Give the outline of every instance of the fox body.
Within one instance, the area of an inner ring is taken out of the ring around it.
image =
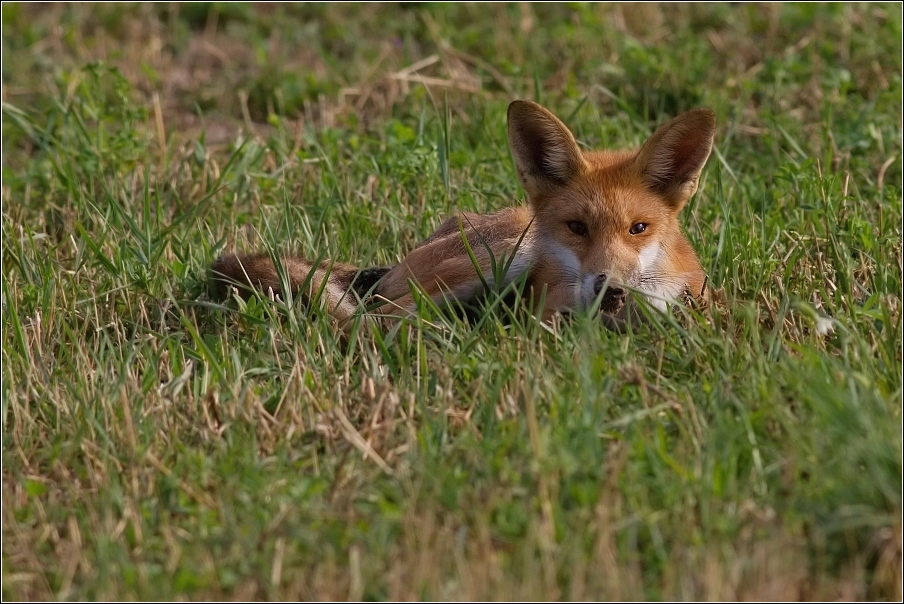
[[[639,293],[652,305],[662,309],[679,298],[705,296],[706,278],[696,254],[681,231],[677,215],[697,189],[700,174],[711,151],[715,129],[715,115],[706,108],[683,113],[657,130],[638,151],[582,151],[566,126],[544,107],[529,101],[514,101],[508,108],[508,138],[520,183],[527,193],[527,205],[510,207],[490,214],[462,213],[447,220],[394,267],[363,269],[340,263],[313,263],[298,257],[282,256],[279,271],[268,254],[222,255],[212,267],[216,293],[222,296],[234,285],[245,295],[252,289],[280,294],[285,282],[296,294],[321,295],[331,315],[343,321],[360,309],[360,299],[366,296],[378,306],[378,315],[400,317],[413,310],[412,282],[438,303],[452,299],[465,303],[484,293],[488,286],[501,287],[517,279],[525,279],[538,315],[547,320],[557,313],[596,307],[605,318],[618,323],[630,314],[629,290]]]

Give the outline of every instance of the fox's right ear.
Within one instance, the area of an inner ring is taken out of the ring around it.
[[[508,110],[508,135],[510,148],[514,157],[519,181],[531,199],[537,193],[565,185],[584,170],[585,164],[582,154],[572,134],[562,122],[546,109],[531,101],[517,100],[510,104]]]

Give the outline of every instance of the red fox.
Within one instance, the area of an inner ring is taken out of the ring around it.
[[[624,321],[631,309],[628,291],[635,291],[660,310],[679,298],[706,296],[706,277],[698,258],[679,227],[678,214],[696,190],[702,170],[710,154],[715,132],[715,114],[709,109],[697,109],[682,114],[658,129],[639,150],[582,151],[569,129],[548,110],[531,101],[516,100],[508,107],[508,139],[519,179],[529,202],[488,214],[464,212],[447,220],[394,267],[362,269],[336,262],[313,263],[295,256],[281,256],[283,279],[269,254],[223,255],[212,266],[215,296],[224,297],[234,285],[247,297],[251,290],[280,294],[284,282],[297,294],[321,295],[330,314],[342,322],[361,309],[362,298],[377,306],[378,316],[400,317],[413,310],[412,282],[437,303],[453,299],[466,304],[492,287],[501,288],[523,277],[538,316],[546,321],[557,313],[597,307],[608,323]]]

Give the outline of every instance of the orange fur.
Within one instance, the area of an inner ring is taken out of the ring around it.
[[[524,276],[535,300],[544,300],[536,312],[546,321],[555,314],[596,305],[611,325],[627,317],[632,305],[626,290],[635,290],[660,309],[686,295],[705,296],[705,276],[696,255],[679,227],[678,214],[697,188],[701,171],[711,151],[715,128],[715,114],[704,108],[685,113],[658,129],[638,151],[581,151],[570,131],[549,111],[531,101],[514,101],[508,111],[509,140],[519,179],[527,194],[528,205],[510,207],[491,214],[462,213],[445,221],[436,231],[392,268],[358,270],[348,265],[323,263],[316,266],[300,257],[281,257],[282,267],[294,294],[306,283],[309,296],[322,288],[327,311],[338,319],[348,319],[358,308],[361,297],[371,296],[382,316],[403,316],[412,310],[411,282],[437,302],[450,299],[468,302],[482,293],[487,284],[501,286]],[[269,255],[228,255],[220,257],[212,267],[216,294],[224,296],[228,285],[278,294],[283,290],[280,274]],[[502,275],[499,266],[509,267]]]

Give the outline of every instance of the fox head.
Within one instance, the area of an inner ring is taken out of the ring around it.
[[[591,307],[599,299],[603,314],[623,317],[627,310],[626,289],[640,292],[652,305],[664,309],[668,302],[688,293],[697,297],[704,293],[706,278],[698,259],[679,226],[678,214],[696,190],[702,169],[711,152],[715,129],[715,114],[707,109],[698,109],[681,114],[658,129],[638,151],[581,151],[569,129],[548,110],[531,101],[514,101],[508,108],[508,136],[519,179],[534,211],[535,244],[540,250],[535,282],[550,285],[545,310],[550,312]]]

